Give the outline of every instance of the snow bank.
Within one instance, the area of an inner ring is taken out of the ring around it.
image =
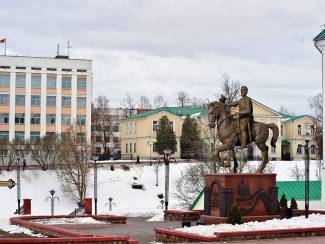
[[[11,224],[9,218],[0,218],[0,229],[11,234],[21,233],[32,236],[39,237],[47,237],[41,234],[36,234],[30,230],[26,228],[14,225]]]
[[[95,219],[91,217],[79,217],[74,218],[62,218],[44,219],[38,219],[31,221],[37,223],[50,225],[65,224],[108,224],[108,223],[104,221],[100,221]]]
[[[214,236],[214,232],[231,232],[244,231],[263,230],[286,229],[302,228],[321,227],[325,227],[325,215],[315,214],[311,214],[307,220],[304,216],[294,217],[290,219],[274,219],[263,222],[258,222],[256,221],[252,222],[248,222],[241,225],[222,224],[214,225],[200,225],[191,227],[179,228],[175,230],[189,233],[202,235],[203,236]]]

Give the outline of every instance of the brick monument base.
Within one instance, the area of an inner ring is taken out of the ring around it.
[[[278,190],[276,186],[276,174],[208,174],[205,176],[204,201],[204,215],[208,215],[220,217],[227,217],[230,208],[234,201],[239,205],[242,215],[251,216],[255,216],[274,215],[278,213],[279,209],[277,197]]]

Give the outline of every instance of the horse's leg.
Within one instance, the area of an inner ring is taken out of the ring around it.
[[[236,154],[234,148],[232,148],[231,150],[230,148],[231,157],[233,158],[234,162],[234,171],[232,172],[237,173],[238,163],[236,158]]]
[[[217,148],[216,151],[215,155],[217,159],[218,162],[223,163],[220,157],[220,152],[221,152],[233,149],[235,145],[233,144],[235,143],[228,141],[230,142],[226,142]]]
[[[262,154],[262,162],[261,162],[259,167],[258,168],[257,172],[259,173],[263,173],[263,169],[264,170],[266,166],[269,161],[268,160],[268,146],[267,146],[263,143],[258,143],[260,144],[256,144],[259,149],[261,150]]]

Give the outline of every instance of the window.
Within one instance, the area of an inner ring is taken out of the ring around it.
[[[25,116],[25,114],[23,113],[16,113],[15,116],[15,124],[24,124]]]
[[[39,95],[31,95],[31,106],[34,106],[39,107],[40,105],[41,96]]]
[[[134,153],[136,153],[136,144],[135,142],[133,147]]]
[[[25,88],[26,84],[26,76],[24,75],[17,75],[16,78],[16,87],[19,88]]]
[[[47,113],[46,118],[47,125],[55,125],[56,121],[56,115],[54,114],[48,114]]]
[[[62,71],[65,72],[71,72],[73,70],[71,69],[63,68]]]
[[[310,126],[311,134],[311,135],[315,135],[315,126],[313,125]]]
[[[298,135],[301,135],[302,127],[301,125],[298,125]]]
[[[41,70],[41,68],[39,67],[31,67],[31,70]]]
[[[9,138],[9,131],[0,131],[0,139],[4,140],[8,140]]]
[[[271,147],[271,153],[276,153],[276,148],[275,147]]]
[[[30,132],[30,141],[36,141],[40,139],[40,133],[38,132]]]
[[[61,115],[61,124],[64,125],[69,125],[71,121],[71,115]]]
[[[62,95],[61,100],[62,107],[71,107],[71,97],[67,96],[63,96]]]
[[[55,68],[47,68],[48,71],[57,71],[57,69]]]
[[[84,77],[78,77],[77,80],[77,89],[80,90],[85,90],[86,88],[86,78]]]
[[[153,152],[157,152],[157,148],[155,143],[153,143]]]
[[[62,89],[71,89],[71,77],[65,76],[63,77],[62,78]]]
[[[76,120],[77,125],[85,125],[86,123],[86,116],[84,115],[77,115]]]
[[[312,145],[310,148],[311,155],[312,154],[316,154],[316,152],[317,150],[315,145]]]
[[[126,151],[124,152],[128,153],[128,143],[126,143]]]
[[[0,87],[10,87],[10,75],[8,74],[0,74]]]
[[[34,124],[40,124],[40,114],[31,114],[31,122],[29,123]]]
[[[16,106],[24,106],[25,104],[25,95],[16,95],[16,100],[15,98]]]
[[[119,143],[119,137],[113,137],[113,143]]]
[[[113,132],[119,132],[119,123],[115,123],[113,126]]]
[[[283,136],[283,125],[281,125],[281,131],[280,135]]]
[[[25,134],[24,136],[25,133],[21,131],[16,131],[15,134],[15,140],[19,140],[23,141],[25,138]]]
[[[86,97],[77,97],[77,107],[80,108],[85,108],[86,106]]]
[[[172,131],[173,131],[173,121],[169,121],[169,125]]]
[[[9,122],[9,114],[7,113],[0,113],[0,124],[8,124]]]
[[[302,154],[302,150],[303,146],[299,144],[297,148],[297,154]]]
[[[152,126],[153,124],[153,131],[157,131],[158,129],[158,121],[153,121]]]
[[[0,94],[0,105],[9,105],[9,103],[10,99],[9,94]]]
[[[41,76],[37,75],[32,75],[31,78],[31,88],[41,88]]]
[[[78,133],[77,136],[78,141],[82,143],[86,141],[86,134],[84,133]]]
[[[56,87],[56,76],[47,76],[47,88],[50,89],[55,89]]]
[[[47,106],[51,107],[55,107],[56,105],[56,97],[54,96],[47,96],[47,100],[46,103],[47,101]]]

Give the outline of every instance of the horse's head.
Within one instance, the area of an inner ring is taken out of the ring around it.
[[[216,101],[215,102],[209,103],[208,108],[208,118],[209,126],[210,128],[214,128],[215,127],[215,123],[219,117],[220,115],[220,110],[216,108],[218,108],[220,104],[220,102]]]

